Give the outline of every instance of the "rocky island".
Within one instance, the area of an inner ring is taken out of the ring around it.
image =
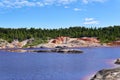
[[[66,53],[70,54],[71,53],[76,53],[74,54],[79,53],[83,53],[83,51],[75,49],[62,48],[55,48],[51,49],[48,49],[44,50],[46,49],[42,50],[34,50],[31,52],[37,52],[38,53],[43,52],[47,52],[52,53],[50,52],[61,53]]]

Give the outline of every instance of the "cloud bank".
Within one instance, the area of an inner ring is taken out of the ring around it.
[[[48,5],[59,5],[57,4],[61,5],[65,5],[73,3],[81,3],[79,2],[86,4],[90,3],[91,2],[104,2],[107,0],[0,0],[0,7],[3,8],[1,7],[10,8],[16,8],[29,7],[42,7]],[[75,9],[76,11],[79,9]]]

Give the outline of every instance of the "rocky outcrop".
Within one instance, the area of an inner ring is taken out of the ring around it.
[[[3,50],[11,52],[35,52],[39,53],[43,52],[52,53],[60,53],[73,54],[77,54],[82,53],[84,52],[78,49],[72,49],[60,47],[58,48],[45,48],[33,49],[35,48],[31,49],[28,49],[16,48],[2,49]]]
[[[116,40],[118,41],[114,41],[107,44],[110,46],[120,46],[120,40]]]
[[[51,47],[55,46],[54,47],[58,46],[62,46],[63,48],[63,46],[70,47],[92,47],[101,46],[100,42],[97,38],[91,37],[87,37],[77,38],[73,38],[61,36],[62,37],[58,37],[55,39],[51,39],[46,45],[51,44],[49,47],[51,46]],[[45,46],[45,45],[44,45],[44,46]]]
[[[54,39],[49,40],[48,43],[43,44],[39,44],[36,46],[30,46],[28,47],[37,48],[45,48],[43,47],[50,48],[56,48],[54,47],[59,46],[64,47],[62,46],[71,47],[94,47],[101,46],[100,41],[96,38],[92,37],[88,37],[76,38],[72,38],[64,36],[60,36],[62,37],[58,37]],[[34,40],[34,38],[30,38],[32,39],[27,39],[23,41],[21,41],[21,42],[17,40],[13,40],[11,43],[5,42],[0,43],[0,47],[1,49],[8,48],[24,48],[22,47],[29,43],[32,43]]]
[[[116,67],[118,68],[106,69],[104,69],[97,72],[90,80],[120,80],[120,67]],[[115,64],[120,64],[120,58],[119,58],[115,60]]]
[[[55,48],[57,45],[53,43],[47,43],[43,44],[40,44],[36,46],[33,47],[35,48]]]
[[[63,48],[59,48],[57,49],[53,49],[52,52],[65,53],[82,53],[84,51],[73,49],[67,49]]]
[[[80,38],[77,39],[85,41],[90,42],[99,43],[100,41],[95,37],[84,37]]]
[[[109,69],[104,69],[97,72],[95,76],[91,79],[89,80],[120,80],[120,66],[119,68]]]
[[[115,64],[120,64],[120,58],[119,58],[115,60]]]
[[[69,41],[70,37],[60,36],[62,37],[58,37],[55,39],[50,40],[49,44],[50,43],[61,44],[65,44]]]
[[[5,46],[10,44],[6,41],[7,40],[2,39],[0,39],[0,49],[3,49],[7,47]]]
[[[21,48],[28,43],[33,43],[31,42],[35,39],[33,38],[29,39],[28,39],[21,41],[21,42],[16,39],[17,40],[14,40],[10,43],[5,40],[1,39],[0,40],[0,49],[4,49],[8,48],[6,49],[11,48]]]
[[[21,42],[17,40],[12,40],[14,41],[10,44],[14,46],[14,48],[21,48],[27,44],[28,43],[32,43],[34,40],[34,38],[30,38],[32,39],[28,39],[21,41]]]
[[[33,52],[39,52],[37,53],[44,52],[49,52],[50,54],[50,52],[63,53],[73,53],[71,54],[79,53],[83,53],[83,51],[74,49],[61,48],[55,48],[53,49],[45,49],[37,50],[33,50]]]

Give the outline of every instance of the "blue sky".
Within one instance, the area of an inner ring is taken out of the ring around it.
[[[28,28],[32,27],[39,28],[64,28],[72,26],[77,26],[96,27],[106,27],[112,25],[120,25],[120,0],[0,0],[0,27],[11,28]]]

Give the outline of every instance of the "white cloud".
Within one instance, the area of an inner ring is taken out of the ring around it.
[[[3,0],[1,1],[0,2],[0,7],[14,8],[17,8],[26,7],[24,6],[29,7],[40,6],[44,6],[43,3],[35,1],[36,0],[31,1],[25,0]]]
[[[107,0],[93,0],[91,1],[100,2],[105,2]]]
[[[93,18],[85,18],[83,25],[84,24],[99,24],[99,21],[98,21]]]
[[[78,1],[76,0],[56,0],[58,3],[63,4],[67,4]]]
[[[87,4],[88,2],[88,0],[82,0],[83,2],[83,3]]]
[[[84,24],[99,24],[99,22],[97,21],[91,21],[87,22],[84,22]]]
[[[44,6],[44,4],[40,2],[36,2],[36,6],[41,6],[39,7]]]
[[[43,3],[45,5],[49,5],[54,4],[55,0],[44,0]]]
[[[64,5],[72,3],[77,1],[79,0],[44,0],[42,1],[44,5]]]
[[[106,1],[107,0],[82,0],[83,3],[87,4],[91,2],[98,2],[102,3]]]
[[[74,8],[74,11],[81,11],[83,9],[78,8]]]
[[[68,6],[64,6],[64,8],[71,8]]]
[[[64,4],[69,4],[78,0],[40,0],[42,1],[35,0],[0,0],[0,7],[14,8],[17,8],[26,7],[24,6],[29,7],[33,7],[37,6],[38,7],[48,5],[52,5],[55,4],[53,5],[59,4],[66,5]]]
[[[81,1],[86,4],[88,4],[90,2],[103,2],[107,0],[0,0],[0,7],[14,8],[30,7],[39,7],[49,5],[64,5],[65,7],[66,4],[77,3],[81,2]],[[76,9],[73,10],[78,11],[80,10],[76,8]]]
[[[89,21],[94,20],[94,18],[85,18],[85,21]]]

